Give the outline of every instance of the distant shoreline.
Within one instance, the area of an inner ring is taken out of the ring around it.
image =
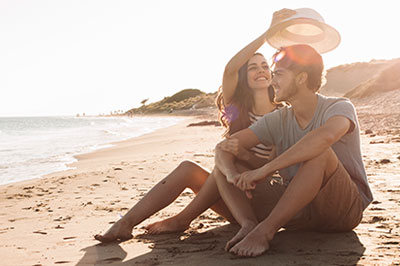
[[[43,154],[37,157],[34,154],[30,155],[28,154],[15,159],[22,163],[21,166],[14,166],[6,161],[2,162],[0,159],[0,167],[5,167],[7,172],[2,173],[6,175],[0,182],[4,182],[1,186],[5,186],[11,184],[44,178],[47,176],[75,169],[74,165],[79,159],[81,155],[88,154],[101,150],[107,149],[117,145],[121,142],[131,140],[146,134],[150,134],[155,131],[171,126],[171,122],[173,121],[173,125],[181,123],[181,119],[186,120],[185,117],[189,118],[189,116],[181,116],[163,115],[157,114],[159,115],[134,116],[141,119],[146,117],[155,118],[149,121],[161,121],[161,124],[156,125],[155,129],[149,132],[147,130],[130,137],[126,138],[122,137],[126,135],[130,127],[124,128],[117,127],[117,128],[107,126],[102,129],[102,125],[96,121],[96,118],[103,119],[123,118],[130,119],[128,116],[104,117],[91,116],[83,117],[82,118],[90,119],[88,123],[92,121],[98,125],[96,130],[100,130],[106,132],[113,131],[112,135],[116,134],[121,135],[122,139],[118,140],[112,140],[104,142],[99,142],[84,144],[87,146],[83,152],[80,152],[74,149],[68,149],[63,153],[64,150],[59,148],[58,140],[52,138],[48,139],[50,146],[58,147],[56,153],[51,151],[49,155]],[[63,118],[67,121],[72,121],[76,117],[70,116],[71,117],[61,116],[62,117],[55,116],[53,117],[26,117],[6,118],[17,121],[21,120],[34,121],[30,119],[35,119],[41,121],[64,121]],[[163,125],[163,120],[157,120],[157,118],[166,119],[169,117],[174,120],[168,120],[167,124],[159,129],[159,125]],[[135,134],[137,125],[140,126],[142,122],[131,122],[130,125],[135,125],[131,134]],[[32,168],[34,166],[34,171],[24,176],[22,174]],[[55,161],[54,156],[56,156],[64,159]],[[49,134],[58,128],[53,129],[49,128],[48,130]],[[38,161],[38,160],[42,161],[33,164],[28,161]],[[53,156],[46,161],[46,156]],[[15,151],[18,152],[18,147],[15,147]],[[106,124],[114,125],[114,123],[112,122]],[[37,147],[37,149],[43,150],[43,148]],[[176,121],[172,117],[177,117]],[[40,167],[44,167],[42,172]],[[123,122],[115,122],[118,124]],[[53,148],[49,147],[49,151]],[[147,129],[146,123],[144,125]],[[61,133],[57,133],[58,136]],[[22,149],[25,146],[21,146]],[[78,137],[80,138],[81,133]]]

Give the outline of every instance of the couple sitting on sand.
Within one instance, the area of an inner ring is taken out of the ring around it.
[[[329,232],[350,231],[360,223],[363,211],[373,199],[368,183],[361,155],[359,125],[354,107],[348,99],[327,97],[317,93],[322,84],[324,67],[321,55],[311,46],[300,44],[280,48],[273,56],[273,71],[271,71],[264,56],[255,52],[266,42],[268,30],[236,54],[226,66],[217,100],[220,120],[226,128],[225,139],[216,145],[214,169],[210,172],[190,161],[183,162],[173,171],[156,185],[134,206],[104,234],[94,236],[101,242],[123,241],[132,238],[132,228],[173,202],[186,187],[192,189],[197,195],[181,212],[172,217],[146,226],[149,234],[185,231],[194,219],[210,207],[231,222],[239,224],[241,228],[225,247],[227,251],[240,256],[257,256],[269,249],[269,244],[278,230],[283,227],[289,230],[311,230]],[[272,178],[278,171],[282,182],[273,182],[277,177]]]

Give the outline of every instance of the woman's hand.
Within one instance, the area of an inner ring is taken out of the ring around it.
[[[250,152],[240,146],[239,141],[238,139],[230,137],[227,137],[226,139],[218,144],[222,150],[223,150],[230,153],[236,157],[237,158],[243,161],[248,161],[250,158]]]
[[[296,14],[296,11],[291,9],[284,8],[282,9],[277,11],[273,13],[273,16],[270,27],[271,26],[273,26],[277,23]]]

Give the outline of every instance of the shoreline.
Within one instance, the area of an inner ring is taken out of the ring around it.
[[[213,106],[213,108],[200,109],[196,110],[187,110],[175,111],[175,113],[167,114],[160,113],[154,114],[134,115],[141,117],[176,117],[185,118],[175,124],[154,130],[154,131],[137,136],[124,140],[108,143],[112,147],[107,147],[103,149],[99,149],[88,153],[79,154],[73,157],[78,161],[67,165],[69,167],[75,167],[75,169],[69,169],[74,170],[84,169],[88,163],[87,168],[93,167],[92,162],[96,160],[95,167],[99,164],[104,164],[107,158],[114,157],[109,163],[122,159],[129,160],[128,156],[116,156],[121,150],[126,149],[133,143],[145,139],[146,141],[154,137],[158,137],[166,132],[175,132],[176,128],[181,129],[194,122],[199,122],[205,119],[213,119],[215,115],[216,110]],[[56,173],[49,174],[49,175],[58,174]],[[146,146],[141,148],[146,149]]]
[[[108,146],[93,151],[80,154],[73,155],[73,158],[77,161],[70,163],[64,165],[70,168],[65,170],[57,171],[42,175],[43,176],[13,182],[4,184],[0,184],[0,190],[14,185],[19,186],[19,185],[28,186],[32,183],[36,183],[43,179],[52,178],[57,176],[68,175],[73,175],[77,172],[87,170],[83,168],[85,168],[86,162],[81,162],[87,160],[92,160],[96,158],[100,158],[102,164],[104,162],[101,159],[107,160],[108,158],[103,157],[103,153],[108,153],[109,150],[119,150],[123,146],[130,143],[143,136],[151,137],[153,133],[157,133],[157,131],[162,131],[171,127],[186,123],[185,121],[195,121],[201,118],[195,116],[187,115],[178,117],[187,117],[187,119],[180,121],[173,125],[157,129],[148,133],[145,133],[141,135],[118,141],[102,144],[102,146]],[[151,117],[167,117],[168,115],[163,116],[155,115]],[[149,115],[144,115],[141,117],[145,117]],[[88,168],[93,166],[91,164]]]
[[[64,163],[60,168],[64,167],[68,169],[62,170],[56,170],[49,173],[42,174],[39,176],[30,178],[23,180],[19,180],[7,183],[0,184],[0,188],[3,186],[25,182],[33,181],[50,176],[54,175],[58,175],[64,173],[68,173],[75,170],[79,164],[79,158],[84,158],[88,154],[96,153],[98,151],[107,150],[127,141],[129,142],[131,140],[144,135],[150,134],[156,131],[161,130],[170,126],[155,129],[153,131],[124,139],[100,144],[99,148],[89,151],[72,155],[71,158],[72,162]],[[136,117],[144,117],[161,118],[176,117],[182,119],[171,126],[173,126],[188,120],[199,119],[202,117],[206,116],[207,112],[199,112],[194,111],[190,112],[175,114],[164,114],[142,115]],[[117,118],[121,116],[115,116]],[[128,116],[123,116],[128,118]]]

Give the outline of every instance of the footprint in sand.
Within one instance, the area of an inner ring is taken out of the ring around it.
[[[73,218],[71,216],[61,217],[63,216],[60,217],[53,220],[54,221],[65,221],[70,220]]]
[[[71,261],[57,261],[53,263],[57,264],[64,264],[71,263]]]
[[[6,231],[11,230],[15,228],[13,227],[8,227],[6,228],[0,228],[0,234],[3,233],[8,232]]]
[[[378,222],[387,220],[387,218],[380,216],[373,216],[369,221],[368,219],[368,223],[370,223],[370,224]]]
[[[74,236],[70,236],[72,237],[64,237],[63,240],[68,240],[77,238]]]
[[[387,209],[377,207],[373,207],[369,209],[372,211],[378,211],[385,210]]]
[[[34,231],[33,233],[45,235],[47,235],[47,232],[39,231]]]
[[[370,141],[370,144],[382,144],[385,142],[382,140],[380,141]]]
[[[385,242],[381,244],[388,245],[399,245],[400,242],[396,241],[388,241],[390,242]]]
[[[381,164],[387,164],[392,162],[388,159],[382,159],[378,162]]]

